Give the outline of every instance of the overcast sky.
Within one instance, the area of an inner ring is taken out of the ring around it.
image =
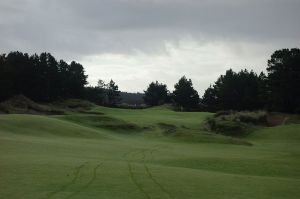
[[[215,81],[218,76],[230,68],[237,70],[245,68],[259,72],[266,69],[268,59],[275,50],[285,48],[300,47],[300,0],[0,0],[0,52],[5,53],[16,50],[31,53],[51,52],[56,58],[68,61],[74,60],[83,64],[89,76],[88,80],[91,85],[95,85],[98,79],[108,80],[112,78],[122,91],[143,91],[151,81],[157,80],[167,84],[170,90],[183,74],[192,79],[195,87],[201,95],[207,87]]]

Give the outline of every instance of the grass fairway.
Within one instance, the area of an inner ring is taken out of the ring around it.
[[[61,116],[7,115],[0,115],[0,199],[59,199],[126,198],[130,199],[141,198],[183,199],[192,198],[214,199],[221,198],[257,199],[300,198],[300,124],[290,124],[269,128],[261,128],[244,139],[235,139],[219,135],[210,134],[201,130],[201,123],[210,113],[182,113],[174,112],[165,107],[154,108],[142,110],[113,109],[100,107],[94,107],[92,114],[77,114]]]

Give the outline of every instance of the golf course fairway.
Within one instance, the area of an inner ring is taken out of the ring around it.
[[[90,113],[53,116],[48,116],[17,114],[0,115],[0,199],[120,199],[134,199],[138,198],[153,199],[187,199],[191,198],[216,199],[300,199],[300,125],[291,123],[274,127],[261,127],[245,137],[237,139],[203,131],[202,124],[205,118],[212,113],[189,112],[174,112],[166,107],[160,107],[138,110],[105,108],[97,106]]]

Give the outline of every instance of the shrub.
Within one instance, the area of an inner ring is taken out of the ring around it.
[[[236,113],[236,118],[237,118],[242,122],[246,123],[259,124],[266,124],[267,120],[267,113],[264,111],[258,111],[254,112],[240,112]]]
[[[214,115],[213,116],[206,119],[204,126],[206,130],[212,131],[226,135],[236,136],[240,136],[246,134],[253,125],[262,125],[267,124],[267,113],[263,111],[257,111],[253,112],[245,111],[240,112],[228,111],[220,111],[222,112],[218,112]]]
[[[38,104],[30,99],[22,95],[17,95],[5,101],[0,103],[0,113],[8,113],[6,114],[13,113],[20,113],[39,114],[44,114],[55,115],[64,114],[63,110],[44,105]]]

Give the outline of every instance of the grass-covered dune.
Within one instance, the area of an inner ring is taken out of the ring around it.
[[[94,107],[91,113],[54,116],[23,115],[19,114],[0,115],[0,198],[7,199],[21,198],[26,199],[61,199],[76,198],[80,199],[97,198],[152,198],[173,199],[202,198],[206,199],[227,198],[252,198],[270,199],[283,198],[300,198],[300,125],[291,123],[274,127],[263,127],[259,128],[247,136],[240,139],[215,134],[204,131],[202,125],[205,119],[212,114],[206,113],[183,113],[171,111],[168,107],[161,107],[139,110],[117,109]]]

